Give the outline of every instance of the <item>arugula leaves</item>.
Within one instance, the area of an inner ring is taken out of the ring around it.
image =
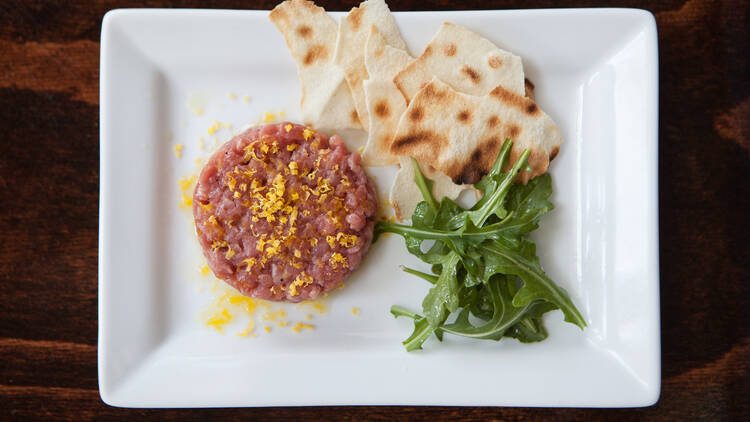
[[[586,323],[564,289],[558,286],[544,273],[536,253],[536,246],[526,235],[537,228],[543,215],[554,207],[548,200],[552,190],[549,173],[535,178],[525,185],[514,183],[516,175],[526,167],[529,152],[525,151],[509,170],[504,173],[513,141],[506,139],[489,174],[473,186],[484,193],[482,197],[471,209],[464,209],[447,197],[439,202],[431,195],[432,181],[426,180],[415,160],[415,181],[425,199],[415,208],[410,225],[379,221],[375,229],[375,240],[380,234],[388,232],[402,235],[409,252],[432,266],[432,275],[403,267],[404,271],[421,278],[433,285],[422,303],[423,316],[397,306],[391,308],[392,315],[411,318],[414,322],[414,331],[403,343],[408,351],[421,349],[424,342],[433,334],[441,341],[444,333],[477,339],[498,340],[504,337],[513,337],[524,343],[544,340],[548,336],[542,322],[542,314],[559,308],[563,313],[565,320],[584,329]],[[423,253],[422,244],[426,241],[435,241],[427,251]],[[480,323],[474,326],[469,317]],[[457,313],[449,324],[447,319]]]

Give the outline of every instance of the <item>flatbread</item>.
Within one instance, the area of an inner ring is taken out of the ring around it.
[[[316,6],[313,2],[304,0],[287,0],[275,7],[269,14],[269,18],[283,35],[290,53],[296,64],[301,87],[300,105],[303,121],[318,128],[340,129],[362,129],[343,70],[333,62],[338,30],[336,22],[320,7]]]
[[[390,201],[393,205],[396,216],[399,220],[404,220],[410,218],[419,202],[423,200],[422,194],[414,181],[414,168],[410,157],[401,155],[398,159],[400,168],[395,177],[390,193]],[[456,185],[448,176],[425,165],[420,165],[420,169],[425,176],[433,181],[432,194],[439,202],[444,197],[448,197],[455,200],[463,190],[474,187],[460,185]]]
[[[525,95],[524,74],[521,58],[496,46],[488,40],[462,27],[446,22],[428,44],[420,57],[406,67],[395,76],[394,81],[409,102],[420,89],[436,77],[457,91],[476,96],[486,95],[500,84],[507,90],[519,95]]]
[[[340,22],[334,57],[334,62],[344,71],[347,83],[351,92],[360,121],[363,128],[369,128],[369,116],[362,82],[368,79],[364,56],[366,42],[372,26],[377,28],[388,45],[406,51],[407,47],[399,31],[395,21],[387,5],[384,0],[367,0],[351,10],[347,16]]]
[[[377,28],[373,25],[365,47],[365,64],[370,79],[363,81],[363,87],[367,109],[369,116],[369,123],[367,143],[362,154],[363,164],[371,166],[379,166],[395,164],[399,161],[396,156],[390,153],[390,145],[396,130],[401,115],[406,109],[406,100],[393,82],[393,76],[413,59],[406,51],[390,46]]]
[[[518,178],[524,184],[531,178],[546,172],[550,160],[556,156],[562,141],[561,133],[551,118],[540,109],[534,101],[498,86],[485,96],[481,97],[459,93],[438,79],[434,78],[416,94],[401,117],[397,131],[391,146],[391,154],[412,156],[423,165],[428,165],[446,174],[455,184],[467,184],[476,183],[489,172],[505,139],[510,137],[514,142],[510,155],[511,164],[518,158],[524,149],[529,149],[528,165],[531,171],[522,171]]]
[[[414,59],[405,52],[388,45],[377,29],[373,27],[366,43],[365,56],[366,66],[370,79],[363,82],[368,110],[370,116],[368,138],[362,157],[365,165],[378,166],[398,163],[401,167],[397,173],[390,194],[390,200],[393,205],[398,219],[402,220],[410,217],[416,206],[422,199],[421,193],[414,182],[414,172],[410,157],[399,157],[390,152],[390,146],[396,131],[401,116],[407,107],[406,100],[393,82],[393,76]],[[440,200],[444,197],[455,199],[464,189],[473,188],[469,185],[456,185],[444,174],[427,166],[421,166],[422,172],[434,182],[432,192],[434,197]]]

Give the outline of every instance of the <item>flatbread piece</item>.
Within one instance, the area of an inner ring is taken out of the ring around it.
[[[488,40],[460,26],[446,22],[428,44],[420,56],[396,75],[394,81],[409,102],[419,90],[436,77],[457,91],[472,95],[481,96],[487,94],[498,85],[502,85],[505,89],[519,95],[525,95],[524,74],[521,58],[496,46]]]
[[[304,122],[319,128],[342,129],[361,128],[357,112],[343,72],[333,61],[338,30],[336,22],[320,7],[316,6],[313,2],[304,0],[287,0],[276,6],[269,14],[269,18],[283,35],[290,53],[296,64],[302,92],[300,102],[300,106]]]
[[[401,115],[406,109],[406,100],[393,82],[393,76],[413,59],[406,51],[390,46],[377,28],[373,25],[365,47],[365,62],[369,78],[363,82],[363,87],[369,118],[368,139],[362,155],[364,165],[377,166],[389,165],[398,163],[397,157],[390,152],[390,145],[396,130]]]
[[[360,121],[363,128],[369,128],[369,117],[362,82],[368,79],[364,56],[366,44],[372,25],[378,29],[387,44],[401,50],[407,50],[406,44],[402,38],[395,21],[387,5],[384,0],[367,0],[351,10],[347,16],[340,22],[334,58],[334,62],[344,71],[347,83],[351,92]]]
[[[550,160],[556,156],[562,141],[561,133],[551,118],[538,107],[534,101],[498,86],[485,96],[481,97],[460,93],[434,77],[431,82],[418,92],[409,104],[401,119],[391,147],[392,154],[412,156],[421,164],[431,166],[447,175],[455,184],[469,184],[477,182],[489,172],[505,138],[515,141],[509,158],[512,165],[525,148],[531,152],[527,161],[531,171],[522,171],[518,178],[524,184],[531,178],[546,172]]]

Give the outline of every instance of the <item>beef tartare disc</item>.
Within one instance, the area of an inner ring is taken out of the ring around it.
[[[349,152],[341,139],[336,136],[329,138],[306,127],[289,123],[282,123],[251,128],[227,142],[210,158],[201,173],[194,194],[193,211],[197,235],[209,265],[215,275],[248,296],[269,300],[297,302],[315,298],[339,286],[345,277],[358,267],[372,240],[377,204],[375,190],[360,164],[360,155]]]

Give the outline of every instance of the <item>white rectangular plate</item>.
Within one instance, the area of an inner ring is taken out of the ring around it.
[[[395,303],[418,311],[428,285],[399,271],[398,264],[425,267],[407,253],[401,237],[389,236],[377,242],[345,288],[330,299],[328,314],[315,316],[315,330],[298,333],[278,328],[252,339],[219,333],[202,323],[197,315],[210,299],[197,270],[204,264],[191,227],[189,213],[178,209],[178,179],[196,172],[195,158],[209,153],[197,147],[200,135],[207,146],[230,135],[227,130],[208,137],[206,130],[214,119],[239,127],[257,121],[264,111],[286,111],[285,119],[297,120],[299,89],[295,67],[281,35],[267,19],[267,11],[157,10],[119,10],[108,13],[103,21],[101,52],[101,183],[99,273],[99,380],[102,399],[111,405],[134,407],[260,406],[373,404],[404,405],[618,406],[653,405],[660,393],[660,371],[657,176],[657,42],[655,21],[649,12],[624,9],[574,9],[566,10],[447,12],[410,12],[394,14],[413,55],[418,55],[443,21],[450,21],[475,31],[522,57],[527,76],[536,86],[536,101],[558,124],[566,141],[551,167],[556,208],[544,220],[535,237],[545,270],[568,291],[589,325],[584,331],[562,321],[560,311],[547,314],[548,339],[538,344],[521,344],[514,340],[469,342],[447,336],[441,345],[431,338],[422,352],[406,353],[400,342],[411,333],[410,321],[391,317],[389,307]],[[394,169],[372,170],[380,191],[387,191]],[[181,160],[172,152],[177,143],[186,145]],[[352,306],[362,309],[358,317],[349,312]]]

